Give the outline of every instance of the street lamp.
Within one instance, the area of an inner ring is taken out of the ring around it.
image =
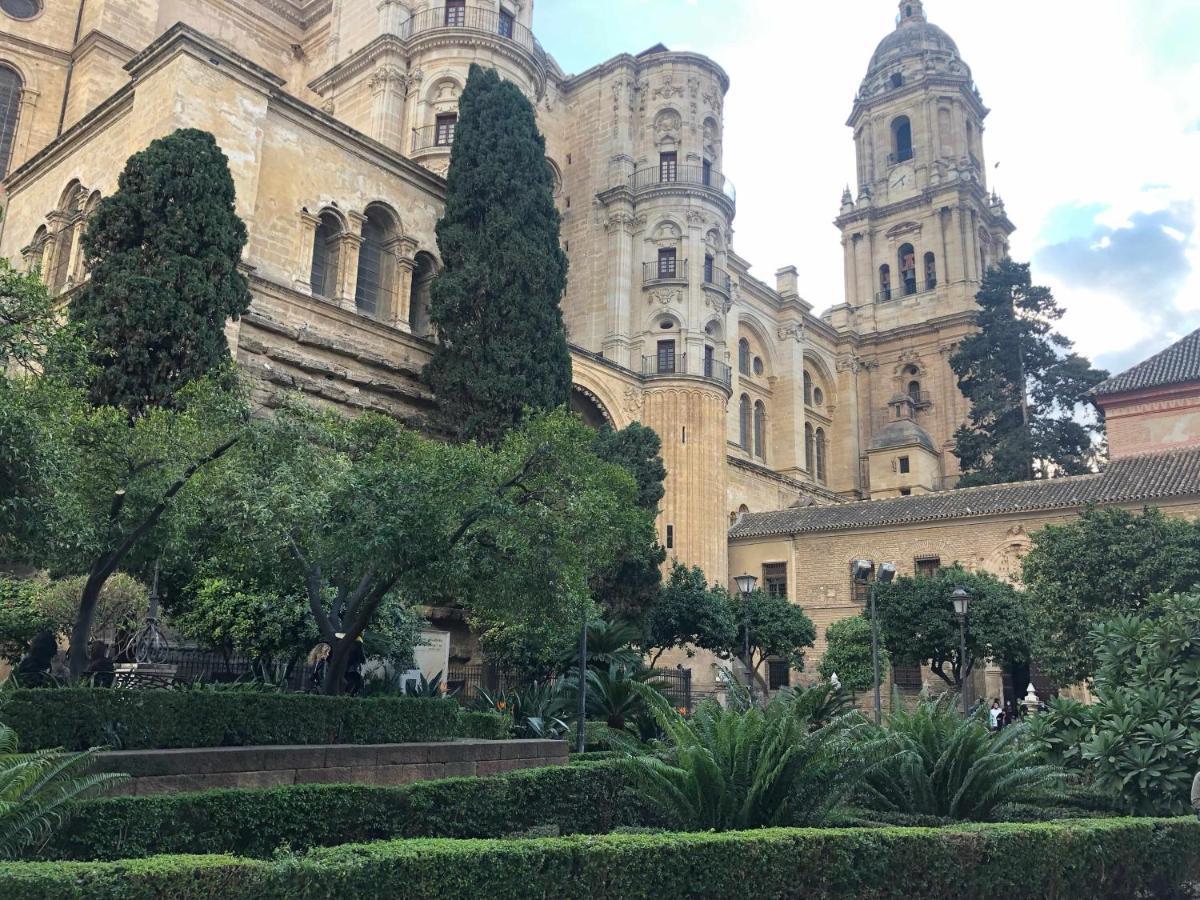
[[[753,707],[754,699],[753,673],[751,666],[749,604],[750,596],[755,588],[757,581],[757,577],[749,574],[743,574],[735,577],[735,581],[742,598],[743,604],[744,657],[746,678],[750,701]]]
[[[961,586],[957,586],[951,594],[954,610],[959,620],[960,640],[960,654],[959,661],[962,701],[964,717],[969,716],[969,710],[967,692],[967,669],[965,636],[968,612],[971,596],[969,592]]]
[[[859,559],[851,562],[850,566],[852,578],[855,582],[863,584],[870,582],[869,593],[869,615],[871,626],[871,645],[874,704],[874,721],[877,726],[881,724],[881,681],[879,667],[878,640],[878,628],[875,604],[876,588],[879,583],[890,583],[895,577],[897,569],[894,563],[880,563],[876,578],[871,581],[871,575],[875,568],[874,561]]]

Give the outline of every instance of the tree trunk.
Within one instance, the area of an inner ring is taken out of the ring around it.
[[[69,672],[71,681],[76,682],[84,675],[88,658],[88,647],[91,627],[100,594],[110,574],[103,567],[98,571],[94,568],[87,580],[82,591],[79,609],[71,633],[68,652],[69,658]]]
[[[345,637],[331,641],[331,653],[326,668],[325,679],[320,692],[325,695],[341,695],[344,691],[344,683],[349,661],[349,657],[355,643],[355,639],[347,633]]]

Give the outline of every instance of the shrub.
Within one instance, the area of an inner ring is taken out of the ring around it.
[[[460,710],[458,718],[459,723],[458,732],[460,737],[490,740],[510,739],[512,730],[512,719],[504,714],[481,711]]]
[[[250,691],[191,691],[70,688],[54,690],[15,690],[5,694],[0,711],[0,718],[20,733],[22,749],[60,746],[73,751],[104,744],[119,749],[135,749],[327,743],[394,743],[452,739],[458,732],[458,707],[453,701],[416,698],[352,698]]]
[[[1200,875],[1200,823],[1189,820],[1100,820],[1087,822],[960,826],[952,828],[775,829],[752,832],[637,834],[519,840],[412,840],[320,849],[304,857],[251,861],[227,857],[167,857],[111,863],[28,862],[0,864],[0,895],[36,900],[86,896],[92,898],[247,898],[344,897],[369,898],[520,897],[661,898],[666,888],[672,896],[718,898],[754,896],[848,898],[970,897],[1039,898],[1173,896]]]
[[[1040,752],[1030,742],[1020,743],[1025,729],[1019,725],[1010,726],[993,735],[977,718],[963,718],[956,709],[954,695],[946,694],[936,699],[922,698],[911,712],[896,698],[885,728],[869,742],[882,749],[878,756],[891,756],[890,762],[871,771],[865,783],[867,804],[885,811],[979,821],[988,819],[994,807],[1001,802],[1048,801],[1061,791],[1066,776],[1058,766],[1041,764]]]
[[[408,837],[495,838],[541,826],[551,826],[561,833],[604,833],[621,826],[659,825],[663,821],[639,794],[620,765],[609,762],[524,770],[496,776],[445,779],[394,787],[363,785],[300,785],[261,790],[214,790],[189,794],[107,798],[89,801],[46,849],[44,855],[74,859],[119,859],[165,853],[234,853],[254,857],[268,857],[281,847],[298,850],[353,841]]]

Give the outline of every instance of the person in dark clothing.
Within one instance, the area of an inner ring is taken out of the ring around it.
[[[108,645],[102,641],[93,641],[89,646],[89,658],[86,672],[93,686],[108,688],[113,686],[115,675],[115,666],[108,654]]]
[[[360,634],[350,652],[345,675],[345,691],[352,696],[356,696],[363,690],[363,678],[361,670],[366,661],[366,656],[362,637]]]
[[[308,657],[308,666],[309,676],[308,687],[311,692],[320,692],[324,682],[328,662],[331,652],[331,646],[325,642],[320,642],[313,648]]]
[[[58,651],[57,641],[51,632],[43,630],[37,633],[31,641],[28,653],[21,659],[15,672],[15,680],[22,687],[41,687],[51,683],[50,669],[54,658]]]

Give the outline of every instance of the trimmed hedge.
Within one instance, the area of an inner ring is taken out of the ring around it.
[[[618,827],[664,824],[616,763],[526,769],[497,776],[453,778],[394,787],[349,784],[299,785],[259,790],[222,789],[187,794],[101,798],[82,803],[76,815],[61,828],[41,856],[75,859],[120,859],[168,853],[197,854],[235,853],[251,857],[268,857],[281,847],[295,850],[388,838],[429,837],[467,838],[500,837],[546,827],[561,833],[604,833]]]
[[[512,718],[498,713],[479,711],[459,710],[459,736],[466,738],[472,738],[490,740],[500,740],[512,738]]]
[[[193,690],[138,690],[66,688],[13,690],[4,694],[0,719],[19,733],[22,750],[55,747],[77,750],[106,745],[115,749],[153,749],[228,746],[342,743],[395,743],[450,740],[459,734],[459,706],[452,700],[398,697],[352,698],[293,693]]]
[[[1200,823],[1193,820],[1112,819],[1026,825],[994,824],[950,828],[774,829],[749,832],[634,834],[505,841],[424,839],[318,849],[304,857],[244,862],[230,857],[165,857],[117,863],[0,863],[0,895],[45,900],[68,898],[256,898],[422,898],[481,896],[496,898],[660,898],[664,896],[726,898],[753,896],[851,898],[965,897],[1044,898],[1170,896],[1200,875]]]

